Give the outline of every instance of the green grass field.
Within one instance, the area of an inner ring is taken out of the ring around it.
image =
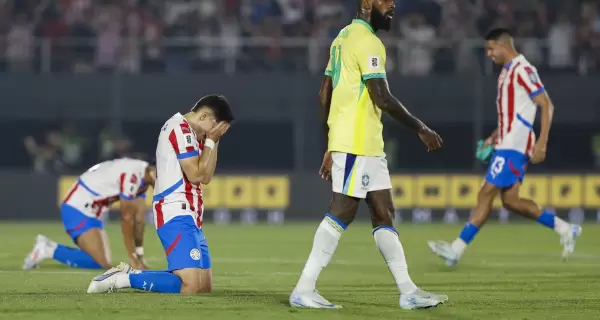
[[[586,224],[575,254],[568,262],[559,261],[560,249],[558,237],[552,232],[534,224],[487,225],[456,268],[447,267],[428,250],[426,239],[454,239],[461,225],[402,225],[398,229],[405,248],[413,280],[424,289],[449,294],[449,303],[435,309],[416,311],[404,311],[399,308],[397,291],[371,236],[371,229],[367,224],[351,226],[346,232],[330,266],[322,273],[318,288],[327,299],[344,306],[342,310],[297,310],[287,306],[287,300],[309,253],[316,224],[305,224],[278,226],[226,226],[206,225],[205,230],[212,254],[215,292],[209,296],[182,296],[130,291],[88,296],[85,291],[91,278],[100,272],[71,269],[48,260],[38,270],[26,272],[21,270],[23,258],[31,248],[36,234],[42,233],[57,241],[71,244],[60,224],[17,224],[3,222],[0,227],[0,318],[5,319],[87,319],[362,319],[600,319],[600,226]],[[148,226],[146,237],[146,254],[153,268],[165,268],[164,254],[152,226]],[[119,225],[108,225],[115,264],[126,258],[122,246]]]

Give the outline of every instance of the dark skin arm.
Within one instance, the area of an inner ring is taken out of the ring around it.
[[[440,148],[443,142],[439,135],[428,127],[420,120],[414,116],[391,94],[387,80],[384,78],[367,79],[366,83],[370,96],[374,104],[393,119],[415,131],[426,146],[428,151],[433,151]]]
[[[326,75],[323,79],[321,85],[319,93],[319,102],[321,106],[321,111],[322,127],[324,131],[324,136],[327,143],[329,128],[327,123],[330,109],[331,100],[333,88],[332,78]],[[321,167],[319,173],[323,179],[331,181],[331,175],[332,161],[331,154],[327,149],[325,153]]]

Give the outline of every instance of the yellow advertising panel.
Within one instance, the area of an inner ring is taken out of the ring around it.
[[[481,184],[482,178],[474,175],[455,175],[450,177],[449,205],[454,208],[471,209],[476,205],[478,192]]]
[[[590,175],[585,178],[584,187],[584,207],[592,209],[600,209],[600,175]]]
[[[582,180],[580,176],[576,175],[558,175],[551,178],[551,205],[556,208],[567,208],[578,207],[582,205]]]
[[[257,203],[253,208],[266,209],[283,209],[289,207],[289,179],[285,176],[280,176],[278,177],[257,177],[255,181],[255,188]]]
[[[244,177],[228,176],[230,177],[224,177],[222,192],[223,190],[223,203],[224,207],[232,209],[239,209],[252,208],[255,201],[253,189],[253,178],[249,177]]]
[[[443,208],[447,207],[449,190],[448,178],[444,175],[421,175],[416,177],[416,186],[415,190],[416,194],[416,206],[424,208]]]
[[[414,205],[414,189],[413,177],[409,175],[395,175],[391,176],[392,190],[392,199],[394,204],[396,208],[412,208]]]
[[[202,185],[202,195],[205,209],[212,209],[221,207],[223,203],[223,187],[224,181],[223,183],[224,178],[220,177],[214,177],[208,185]]]
[[[550,177],[543,175],[527,175],[524,180],[523,184],[520,189],[520,197],[527,198],[532,200],[542,207],[546,207],[550,204],[549,197],[549,187]]]
[[[58,197],[57,201],[59,206],[60,206],[62,202],[70,191],[76,181],[77,181],[78,177],[74,176],[63,176],[58,178],[58,188],[57,193]]]

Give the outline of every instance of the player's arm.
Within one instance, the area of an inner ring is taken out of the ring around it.
[[[492,145],[493,145],[496,140],[497,140],[499,133],[499,128],[496,128],[491,134],[485,141],[484,144],[485,146]]]
[[[184,143],[183,145],[178,143],[178,148],[183,148],[183,150],[175,150],[182,170],[190,182],[197,185],[202,184],[205,180],[205,176],[209,171],[210,160],[213,155],[213,150],[218,139],[226,132],[230,125],[225,122],[221,122],[214,127],[211,131],[207,133],[204,148],[201,154],[199,152],[199,146],[196,139],[190,139],[186,136],[181,135],[183,138],[178,138],[178,142]],[[189,147],[192,151],[186,151]]]
[[[423,122],[409,112],[396,97],[392,95],[389,89],[388,83],[386,78],[374,78],[366,80],[366,86],[369,91],[370,97],[379,108],[395,120],[408,127],[414,131],[419,133],[424,131],[427,127]]]
[[[215,142],[214,149],[212,149],[212,154],[209,160],[207,168],[205,174],[204,172],[203,180],[200,182],[205,185],[206,185],[210,183],[214,175],[215,170],[218,157],[218,152],[219,142]]]
[[[123,241],[129,257],[135,268],[141,268],[137,260],[135,250],[138,246],[139,240],[135,229],[136,227],[136,221],[141,209],[144,205],[144,199],[136,197],[141,184],[141,180],[143,178],[135,174],[122,173],[120,180],[120,196],[121,219],[121,228],[123,235]]]
[[[327,141],[329,129],[328,124],[328,118],[330,109],[332,93],[333,89],[333,84],[331,75],[331,71],[326,70],[325,75],[322,80],[320,89],[319,94],[319,102],[321,106],[321,116],[322,126],[324,133],[325,141]]]
[[[518,84],[523,87],[530,97],[533,102],[541,109],[541,129],[540,134],[534,148],[532,159],[531,158],[532,163],[540,163],[545,159],[548,140],[554,112],[554,106],[545,88],[538,75],[536,70],[528,66],[518,70],[517,77]]]

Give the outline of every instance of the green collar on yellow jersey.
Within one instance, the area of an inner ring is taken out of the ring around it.
[[[374,35],[375,33],[371,25],[365,21],[361,19],[354,19],[353,18],[352,23],[356,23],[364,25],[367,29],[368,28]]]

